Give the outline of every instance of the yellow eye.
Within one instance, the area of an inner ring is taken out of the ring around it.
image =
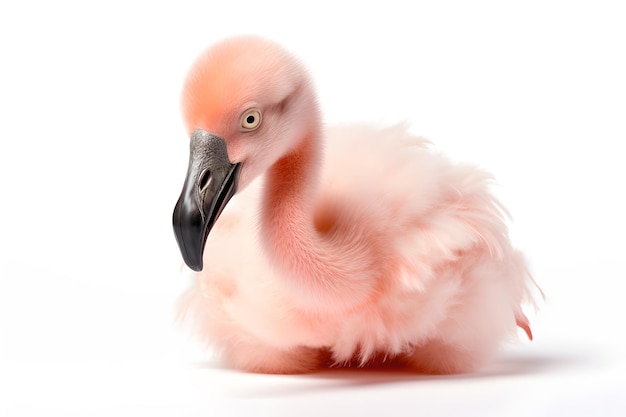
[[[241,119],[241,127],[245,130],[251,131],[256,129],[260,126],[262,119],[261,112],[257,109],[253,108],[246,111],[242,114]]]

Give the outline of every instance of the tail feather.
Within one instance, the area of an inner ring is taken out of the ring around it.
[[[533,337],[529,321],[525,314],[520,311],[515,313],[515,317],[517,326],[524,330],[529,340],[533,341]]]

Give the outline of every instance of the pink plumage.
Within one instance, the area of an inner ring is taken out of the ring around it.
[[[366,365],[388,361],[422,373],[453,373],[473,371],[493,358],[502,342],[516,335],[516,324],[532,336],[520,304],[532,301],[529,290],[534,285],[521,254],[512,248],[503,216],[505,210],[488,191],[491,176],[471,166],[455,164],[431,149],[428,141],[410,134],[404,124],[382,129],[360,126],[323,129],[314,92],[305,68],[279,45],[254,37],[239,37],[220,42],[201,55],[191,69],[183,92],[183,114],[189,132],[211,132],[207,137],[225,143],[228,160],[225,166],[236,180],[236,194],[229,203],[223,187],[216,190],[219,207],[211,209],[218,217],[204,232],[203,256],[190,288],[180,301],[181,315],[191,321],[195,333],[220,352],[224,361],[233,367],[252,372],[281,373],[307,372],[328,366]],[[200,204],[205,188],[217,181],[210,168],[197,168],[201,173],[187,181],[189,204]],[[189,250],[189,243],[180,237],[181,250]]]

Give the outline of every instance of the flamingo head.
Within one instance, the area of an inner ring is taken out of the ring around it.
[[[266,40],[250,36],[229,39],[215,45],[200,55],[190,70],[185,83],[182,98],[183,117],[191,139],[189,165],[183,190],[174,210],[173,221],[175,234],[185,262],[190,268],[198,271],[202,269],[202,255],[209,232],[230,198],[283,156],[295,150],[304,136],[318,125],[317,105],[304,68],[295,58],[279,46]]]

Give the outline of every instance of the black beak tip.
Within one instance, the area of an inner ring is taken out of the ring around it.
[[[174,209],[172,218],[174,235],[184,261],[189,268],[195,271],[201,271],[203,267],[203,259],[202,254],[204,243],[202,239],[202,231],[203,225],[201,213],[193,199],[187,198],[183,194],[179,199]]]
[[[203,268],[202,249],[196,249],[189,250],[182,250],[183,259],[186,265],[192,270],[197,272],[202,271]]]
[[[187,264],[187,266],[191,269],[196,272],[201,272],[203,268],[202,262],[198,264]]]

